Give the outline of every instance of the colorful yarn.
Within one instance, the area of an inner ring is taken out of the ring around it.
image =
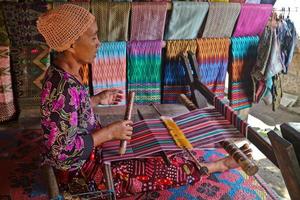
[[[161,99],[161,61],[162,41],[132,41],[128,43],[127,73],[128,91],[132,91],[136,92],[135,103],[139,104],[160,103]]]
[[[242,4],[242,6],[241,10],[235,30],[233,36],[235,37],[250,36],[254,36],[258,35],[259,36],[262,34],[265,27],[272,12],[272,5],[270,4]]]
[[[230,40],[226,38],[222,39],[197,39],[198,48],[197,55],[197,59],[199,66],[200,81],[205,85],[206,85],[209,90],[217,96],[224,97],[225,83],[226,74],[228,65],[229,53]]]
[[[162,40],[163,38],[167,8],[167,2],[134,2],[136,3],[132,3],[131,26],[131,35],[130,39],[131,41],[136,40]]]
[[[186,77],[183,64],[179,59],[179,54],[190,51],[196,53],[197,45],[196,40],[173,40],[171,41],[167,41],[166,48],[166,61],[163,72],[163,94],[162,99],[163,97],[163,103],[178,103],[178,96],[181,94],[185,94],[189,97],[191,94],[189,84]]]
[[[229,69],[229,91],[228,97],[230,101],[230,104],[234,110],[239,110],[251,107],[251,104],[253,100],[252,82],[250,73],[255,64],[257,54],[257,50],[259,39],[259,37],[249,37],[231,38],[231,59]]]
[[[126,87],[126,42],[102,42],[100,47],[98,50],[95,61],[92,65],[92,77],[93,93],[96,94],[106,89],[112,88],[116,88],[122,90],[125,95]],[[120,103],[125,105],[125,100]]]

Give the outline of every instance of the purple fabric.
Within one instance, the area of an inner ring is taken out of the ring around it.
[[[234,37],[251,36],[261,35],[265,27],[272,12],[272,5],[268,4],[243,4],[237,24],[236,28],[233,35]]]

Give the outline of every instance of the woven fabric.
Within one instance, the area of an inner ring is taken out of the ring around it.
[[[0,9],[0,45],[5,46],[9,46],[10,43],[8,35],[6,26],[5,25],[5,20],[3,15],[2,6]]]
[[[272,12],[272,5],[268,4],[243,4],[242,7],[238,20],[233,36],[235,37],[248,36],[256,36],[256,35],[260,36],[262,33],[265,27]]]
[[[130,40],[162,40],[163,38],[167,8],[167,2],[135,2],[137,3],[132,3],[131,26],[131,33]]]
[[[93,93],[96,94],[106,89],[115,88],[122,90],[125,95],[126,87],[126,42],[102,42],[100,47],[98,50],[95,61],[92,65],[92,77]],[[124,101],[119,104],[125,104],[125,99]]]
[[[128,43],[127,73],[128,91],[132,91],[136,92],[135,99],[135,103],[139,104],[160,103],[161,99],[161,61],[162,41],[132,41]]]
[[[235,24],[240,12],[241,6],[241,4],[237,3],[210,3],[209,6],[209,11],[202,38],[216,38],[231,37],[234,27]]]
[[[224,97],[225,83],[226,74],[228,65],[229,53],[230,40],[228,38],[224,39],[197,39],[198,48],[197,55],[197,59],[199,66],[200,81],[207,86],[207,88],[211,90],[216,96]]]
[[[178,98],[179,94],[185,94],[189,97],[191,94],[188,82],[185,73],[183,63],[179,61],[179,57],[180,53],[191,51],[195,53],[197,48],[197,44],[196,40],[175,40],[171,41],[167,41],[166,48],[166,61],[164,66],[163,83],[163,90],[162,103],[179,103]]]
[[[100,41],[127,41],[128,39],[129,14],[130,12],[131,5],[129,3],[123,2],[125,3],[111,2],[101,2],[95,1],[97,2],[92,2],[92,12],[95,16],[97,20],[98,28],[98,37]]]
[[[204,2],[182,2],[176,1],[172,3],[172,10],[171,17],[166,29],[166,33],[164,37],[165,40],[169,40],[190,39],[195,39],[197,36],[200,28],[203,22],[208,10],[209,4]]]
[[[15,78],[16,82],[15,82],[17,90],[17,99],[19,106],[20,104],[20,109],[27,107],[32,107],[40,105],[40,94],[42,86],[42,82],[47,69],[50,65],[50,61],[49,48],[44,45],[37,45],[39,46],[34,46],[19,48],[12,48],[10,54],[11,61],[12,67],[12,72]]]
[[[231,38],[231,57],[229,69],[229,80],[228,97],[230,101],[230,104],[234,110],[240,110],[251,107],[253,99],[253,90],[252,92],[253,87],[250,74],[255,64],[257,54],[257,50],[259,39],[259,37],[242,37],[238,38]]]
[[[5,46],[0,46],[0,111],[1,109],[0,116],[0,122],[6,121],[10,119],[15,115],[16,111],[16,109],[14,105],[13,93],[12,88],[12,84],[10,68],[9,49],[9,47]]]
[[[47,11],[47,3],[40,3],[34,2],[36,3],[7,3],[3,4],[3,12],[10,41],[13,47],[21,47],[29,45],[34,45],[45,44],[45,41],[42,35],[39,34],[36,25],[36,21],[41,14]]]

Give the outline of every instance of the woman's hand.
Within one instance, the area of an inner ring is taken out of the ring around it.
[[[115,105],[122,101],[124,95],[122,90],[114,89],[109,89],[105,90],[92,97],[91,98],[93,107],[99,104],[104,105],[109,105],[113,104]]]

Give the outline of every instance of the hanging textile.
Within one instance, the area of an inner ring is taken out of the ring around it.
[[[163,72],[163,94],[162,99],[163,97],[163,103],[178,103],[178,96],[181,94],[185,94],[189,97],[191,95],[189,85],[185,74],[184,67],[182,62],[180,62],[179,57],[180,53],[191,51],[196,54],[197,44],[196,40],[173,40],[167,41],[166,46],[166,60]]]
[[[270,4],[274,5],[276,2],[276,0],[261,0],[261,2],[259,3],[264,4]]]
[[[127,66],[127,73],[128,91],[133,91],[136,93],[135,98],[135,103],[139,104],[160,103],[161,99],[161,61],[162,41],[132,41],[128,43]]]
[[[230,1],[228,0],[208,0],[208,2],[223,2],[228,3]]]
[[[92,2],[92,12],[95,16],[97,20],[98,30],[98,37],[100,41],[127,41],[128,39],[129,14],[130,12],[130,3],[107,2],[103,2],[95,1],[96,2]]]
[[[229,53],[230,40],[227,38],[218,38],[216,39],[198,39],[197,42],[198,48],[197,55],[197,59],[199,66],[200,81],[205,85],[206,85],[209,90],[217,96],[224,97],[225,83],[226,74],[228,65]]]
[[[0,116],[0,123],[11,119],[16,113],[16,109],[14,105],[13,93],[12,86],[11,74],[10,69],[9,48],[8,46],[0,46],[0,111],[1,109]]]
[[[106,89],[115,88],[122,90],[125,95],[126,87],[126,42],[102,42],[100,47],[98,50],[95,61],[92,65],[92,77],[93,91],[94,95]],[[119,104],[125,104],[125,99]]]
[[[246,0],[245,4],[246,3],[259,4],[260,4],[260,1],[262,0]]]
[[[209,10],[208,15],[203,34],[202,38],[216,38],[231,37],[236,21],[240,12],[241,6],[241,4],[237,3],[210,3],[209,6]]]
[[[49,48],[44,45],[37,45],[33,46],[20,48],[12,48],[10,54],[12,69],[13,76],[15,77],[16,83],[15,81],[17,92],[17,100],[19,104],[21,109],[24,107],[32,107],[40,105],[40,92],[41,92],[43,77],[49,65],[50,67],[50,61]]]
[[[111,141],[103,144],[102,149],[103,161],[112,161],[129,159],[145,157],[161,151],[180,151],[167,129],[160,119],[148,119],[137,122],[133,124],[133,132],[132,137],[127,146],[126,153],[122,156],[119,155],[120,141]],[[198,109],[182,115],[173,118],[173,119],[193,146],[195,148],[200,148],[211,147],[212,145],[229,138],[242,138],[243,136],[239,131],[214,108],[205,108],[203,109]]]
[[[70,3],[73,4],[80,6],[90,11],[90,4],[89,2],[81,1],[74,1],[70,2],[64,1],[54,1],[52,5],[54,6],[52,7],[53,9],[58,7],[59,6],[60,6],[67,3],[70,4]]]
[[[34,45],[45,44],[44,38],[38,32],[36,26],[36,22],[39,16],[43,13],[47,11],[47,3],[41,3],[30,3],[7,3],[3,4],[3,12],[6,24],[7,30],[11,43],[13,47],[20,47],[28,45]]]
[[[162,40],[163,38],[167,8],[167,2],[135,2],[137,3],[132,3],[131,26],[131,35],[130,40]]]
[[[229,2],[234,3],[245,3],[246,0],[229,0]]]
[[[256,60],[258,43],[259,41],[259,37],[249,37],[231,38],[231,57],[229,69],[229,80],[228,97],[230,101],[230,104],[235,111],[236,111],[251,107],[253,99],[253,94],[252,83],[250,73],[251,72]]]
[[[238,20],[233,36],[235,37],[248,36],[256,36],[256,35],[260,36],[262,33],[265,27],[272,12],[272,5],[266,4],[243,4],[242,7]]]
[[[197,36],[208,10],[209,4],[204,2],[184,2],[174,1],[172,4],[172,11],[170,20],[168,25],[167,26],[166,33],[164,37],[165,40],[170,40],[191,39],[195,39]]]

